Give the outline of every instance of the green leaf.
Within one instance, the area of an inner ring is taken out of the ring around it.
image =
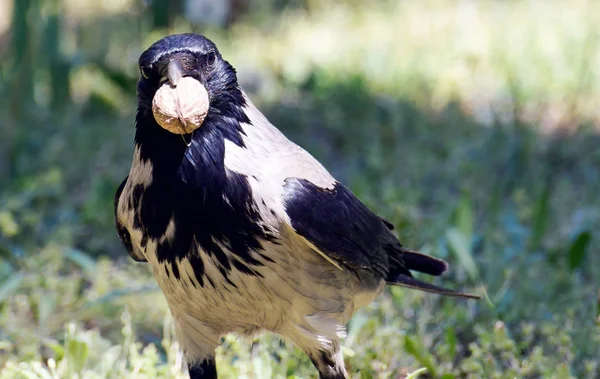
[[[63,346],[61,344],[54,340],[48,340],[44,342],[44,345],[48,348],[53,351],[54,355],[53,359],[54,358],[57,362],[63,359],[65,354],[65,350]]]
[[[84,342],[76,339],[72,339],[67,342],[67,350],[69,354],[70,362],[69,362],[72,368],[75,373],[80,373],[83,369],[85,365],[89,353],[89,349],[88,345]]]
[[[451,360],[452,359],[454,359],[456,355],[457,338],[453,327],[449,326],[446,330],[445,335],[446,342],[448,345],[449,352]]]
[[[0,211],[0,233],[9,238],[14,236],[19,233],[19,226],[15,220],[14,216],[11,212],[5,211]]]
[[[449,246],[456,255],[472,280],[476,280],[479,277],[477,268],[471,253],[470,242],[462,232],[455,228],[451,228],[446,231],[446,237]]]
[[[580,267],[584,259],[587,252],[587,249],[591,241],[591,234],[589,231],[585,231],[578,234],[571,246],[568,253],[569,261],[569,267],[571,271],[572,271]]]
[[[404,342],[405,351],[414,356],[417,361],[422,365],[426,367],[424,368],[430,373],[432,377],[436,377],[435,358],[428,353],[425,349],[420,348],[413,337],[406,335]]]

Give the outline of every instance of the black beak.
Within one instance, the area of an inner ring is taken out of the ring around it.
[[[167,69],[167,78],[172,86],[176,87],[178,82],[183,76],[183,69],[180,62],[176,59],[172,59],[169,63]]]

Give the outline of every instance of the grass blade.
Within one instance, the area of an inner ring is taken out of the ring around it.
[[[406,335],[404,341],[405,349],[409,354],[413,355],[418,362],[425,367],[421,370],[430,371],[432,378],[437,376],[435,368],[435,358],[426,351],[419,346],[413,337]],[[421,373],[419,372],[417,375]]]
[[[472,280],[476,280],[479,276],[477,267],[471,253],[470,242],[463,233],[455,228],[449,228],[446,233],[446,237],[448,244],[452,251],[454,251],[458,258]]]
[[[24,276],[22,273],[15,273],[7,280],[0,284],[0,304],[4,301],[14,293],[19,287]]]
[[[588,246],[590,245],[591,239],[591,234],[589,231],[585,231],[578,234],[571,246],[568,253],[569,261],[569,267],[571,271],[573,271],[579,268],[583,262],[586,255]]]
[[[427,370],[426,368],[420,368],[410,373],[409,372],[405,378],[406,379],[415,379],[419,377],[422,374],[428,371]]]

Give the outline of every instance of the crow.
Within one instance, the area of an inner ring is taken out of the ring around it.
[[[209,39],[197,34],[178,34],[164,37],[149,47],[139,58],[140,79],[137,86],[138,100],[133,158],[129,174],[118,188],[114,203],[117,232],[130,256],[137,261],[149,263],[174,318],[177,339],[181,345],[191,378],[216,378],[215,350],[224,334],[253,335],[262,331],[275,333],[293,342],[308,355],[322,378],[348,378],[339,344],[345,325],[357,309],[372,302],[387,284],[401,286],[451,296],[473,298],[477,296],[439,287],[413,278],[411,270],[438,276],[448,269],[446,262],[403,247],[392,232],[393,225],[370,210],[347,188],[339,182],[310,154],[286,138],[254,105],[239,85],[235,71]]]

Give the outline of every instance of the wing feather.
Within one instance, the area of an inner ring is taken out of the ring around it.
[[[388,237],[389,231],[382,219],[372,212],[344,186],[339,183],[335,184],[332,189],[322,188],[305,179],[289,178],[285,182],[284,187],[283,202],[292,227],[298,233],[334,261],[352,269],[363,269],[372,271],[386,277],[389,270],[389,263],[387,253],[384,248],[384,243]]]

